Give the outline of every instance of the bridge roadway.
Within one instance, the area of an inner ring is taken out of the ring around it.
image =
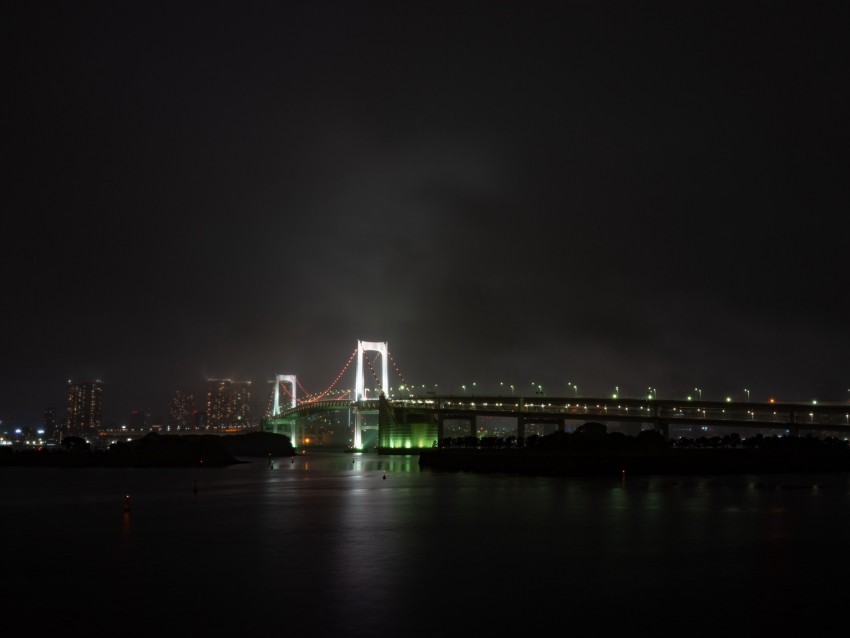
[[[576,398],[489,396],[432,396],[418,397],[362,400],[357,402],[334,400],[303,403],[283,411],[277,419],[294,425],[294,419],[331,410],[350,410],[354,413],[379,413],[379,447],[420,447],[409,442],[400,444],[396,435],[395,444],[387,445],[393,437],[382,431],[392,429],[403,437],[404,424],[436,425],[436,430],[428,433],[426,437],[442,439],[444,422],[448,420],[469,421],[471,435],[475,437],[477,416],[508,417],[516,418],[517,436],[522,437],[527,424],[554,424],[562,432],[570,421],[622,422],[644,423],[668,436],[670,425],[723,427],[732,431],[736,428],[765,428],[779,430],[786,434],[799,435],[803,433],[833,433],[844,438],[850,435],[850,404],[724,402],[692,400]],[[360,433],[356,432],[355,440],[360,441]]]

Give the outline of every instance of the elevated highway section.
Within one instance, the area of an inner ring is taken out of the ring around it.
[[[721,402],[642,399],[568,398],[482,396],[478,397],[432,396],[425,398],[387,398],[382,395],[379,399],[343,400],[324,400],[298,404],[263,422],[263,430],[290,435],[295,446],[301,445],[300,430],[305,418],[322,413],[345,411],[353,428],[352,441],[362,441],[363,429],[376,429],[378,449],[418,449],[438,446],[445,436],[447,423],[467,429],[468,436],[481,437],[480,421],[489,417],[498,418],[518,440],[522,440],[535,425],[545,424],[550,430],[571,431],[585,422],[603,423],[609,427],[632,423],[643,429],[655,429],[670,438],[681,432],[761,430],[783,435],[831,435],[843,438],[850,436],[850,404]],[[367,424],[364,415],[376,415],[377,419]]]

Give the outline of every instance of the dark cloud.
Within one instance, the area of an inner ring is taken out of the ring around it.
[[[462,3],[6,4],[3,23],[10,52],[8,140],[12,165],[3,202],[14,225],[3,241],[4,305],[2,419],[37,421],[47,405],[61,407],[65,378],[103,377],[109,419],[120,422],[134,405],[162,412],[171,389],[201,388],[207,375],[249,378],[260,384],[280,373],[297,373],[313,391],[331,382],[360,340],[386,341],[408,381],[457,391],[462,384],[531,386],[533,380],[560,394],[575,382],[583,393],[639,393],[656,386],[663,396],[680,396],[698,386],[714,397],[751,387],[754,398],[778,393],[789,399],[848,400],[847,230],[846,11],[836,5],[756,4]]]

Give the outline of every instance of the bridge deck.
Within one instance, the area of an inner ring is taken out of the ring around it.
[[[850,404],[717,402],[713,401],[687,401],[640,399],[510,397],[480,397],[433,396],[426,398],[388,399],[388,405],[400,412],[432,413],[438,419],[468,419],[480,416],[515,417],[527,421],[589,420],[615,422],[643,422],[657,424],[673,424],[730,425],[760,428],[803,428],[815,430],[837,430],[850,432]],[[328,410],[379,411],[380,399],[353,401],[338,400],[303,403],[282,412],[275,418],[286,421]]]

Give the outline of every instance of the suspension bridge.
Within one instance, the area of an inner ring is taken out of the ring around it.
[[[656,429],[668,437],[688,433],[721,429],[729,431],[768,430],[787,435],[831,435],[847,438],[850,434],[850,406],[842,404],[756,402],[685,400],[662,400],[651,394],[643,398],[565,398],[534,396],[441,396],[434,392],[416,394],[413,386],[407,384],[386,342],[371,342],[359,340],[357,346],[334,379],[322,393],[308,393],[295,374],[276,374],[267,414],[261,425],[262,430],[288,435],[297,448],[309,442],[305,434],[308,424],[317,419],[332,422],[349,434],[348,445],[357,450],[374,447],[381,451],[438,447],[447,436],[480,438],[494,434],[492,424],[497,421],[504,437],[522,440],[527,436],[569,431],[586,422],[622,425],[631,423],[641,429]],[[356,358],[356,374],[353,390],[337,387]],[[394,396],[390,389],[389,376],[390,364],[400,381]],[[366,382],[367,368],[377,387],[370,397]],[[380,375],[374,368],[380,358]]]
[[[389,350],[387,342],[374,342],[358,340],[357,346],[329,386],[322,392],[311,394],[300,384],[296,374],[280,374],[276,375],[268,416],[263,422],[262,430],[288,434],[296,447],[304,441],[304,420],[316,415],[335,413],[347,413],[347,427],[353,427],[351,446],[360,450],[363,446],[363,433],[369,431],[379,431],[379,426],[369,417],[380,413],[378,396],[386,396],[390,393],[389,376],[390,361],[401,382],[399,387],[404,389],[404,378]],[[337,387],[356,358],[355,386],[353,390]],[[377,386],[377,391],[369,399],[365,373],[367,366]],[[379,357],[381,372],[380,377],[374,368]],[[367,355],[370,351],[376,354],[370,359]],[[302,399],[298,399],[298,389],[302,391]]]

